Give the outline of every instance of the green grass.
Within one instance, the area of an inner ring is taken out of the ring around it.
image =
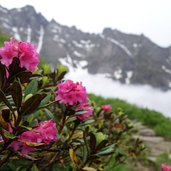
[[[0,47],[4,46],[4,41],[10,40],[9,39],[9,38],[3,34],[2,35],[0,30]]]
[[[154,130],[156,133],[158,135],[171,140],[171,118],[166,117],[162,114],[153,110],[151,110],[144,108],[139,107],[135,105],[133,105],[123,100],[110,98],[104,98],[100,96],[97,96],[93,94],[89,94],[89,98],[94,101],[99,105],[106,104],[111,104],[112,107],[115,112],[118,108],[122,108],[129,119],[134,120],[140,121],[141,122]]]
[[[121,164],[123,165],[120,165],[113,169],[111,166],[111,168],[107,168],[106,171],[134,171],[133,168],[132,169],[129,165],[125,164]]]
[[[131,164],[131,162],[126,162],[122,164],[120,164],[116,166],[114,160],[115,162],[115,156],[113,155],[110,159],[108,163],[105,167],[104,170],[107,171],[135,171],[135,170]]]

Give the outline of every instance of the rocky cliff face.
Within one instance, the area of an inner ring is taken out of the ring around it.
[[[106,74],[106,76],[125,84],[135,84],[148,85],[165,90],[171,89],[171,47],[163,48],[157,45],[143,35],[126,34],[119,31],[108,28],[104,29],[101,34],[92,34],[83,32],[75,27],[69,27],[61,25],[54,20],[48,21],[46,19],[42,14],[36,12],[32,6],[26,6],[22,8],[9,10],[0,6],[0,30],[20,40],[30,41],[36,44],[42,57],[44,57],[53,65],[64,61],[74,68],[80,67],[83,69],[87,69],[90,74]]]

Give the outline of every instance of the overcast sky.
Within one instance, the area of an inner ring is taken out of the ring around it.
[[[41,12],[48,20],[54,19],[61,24],[72,26],[74,25],[78,28],[84,31],[91,32],[102,32],[103,28],[109,27],[120,30],[127,33],[134,33],[139,34],[143,33],[153,41],[160,45],[164,47],[171,45],[171,0],[46,0],[0,0],[0,5],[1,5],[7,8],[12,8],[21,7],[27,4],[33,5],[36,8],[37,12]]]

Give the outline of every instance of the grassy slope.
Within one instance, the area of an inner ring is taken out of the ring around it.
[[[130,119],[139,121],[146,125],[155,130],[156,134],[162,136],[171,140],[171,118],[168,118],[164,116],[160,113],[155,111],[143,108],[141,108],[135,105],[129,104],[128,102],[121,100],[117,99],[107,98],[106,99],[100,96],[96,96],[92,94],[89,94],[89,98],[94,101],[98,104],[100,105],[105,104],[111,104],[111,107],[112,105],[114,111],[118,108],[122,108],[127,115]]]

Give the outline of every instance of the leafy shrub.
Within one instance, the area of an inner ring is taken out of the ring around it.
[[[120,164],[124,163],[127,159],[134,158],[139,155],[144,148],[140,140],[132,139],[131,132],[132,125],[121,109],[114,112],[110,109],[102,108],[97,106],[88,99],[86,92],[86,88],[80,83],[75,83],[72,81],[63,79],[67,71],[64,66],[58,65],[56,70],[52,71],[50,65],[46,64],[42,64],[39,70],[36,70],[38,62],[37,53],[35,48],[32,44],[25,42],[21,42],[11,39],[12,40],[4,45],[6,46],[0,49],[0,138],[0,162],[1,170],[62,170],[103,170],[109,163],[114,162],[113,169]]]
[[[156,132],[156,134],[170,140],[171,138],[171,119],[167,117],[166,117],[160,113],[153,110],[146,109],[139,107],[135,105],[130,104],[127,102],[123,100],[117,99],[108,98],[104,98],[100,96],[97,96],[93,94],[89,94],[89,99],[90,97],[92,101],[93,100],[99,105],[101,105],[107,103],[111,104],[112,108],[113,106],[114,111],[117,111],[118,108],[122,108],[125,112],[129,119],[134,120],[141,122],[151,128]]]

